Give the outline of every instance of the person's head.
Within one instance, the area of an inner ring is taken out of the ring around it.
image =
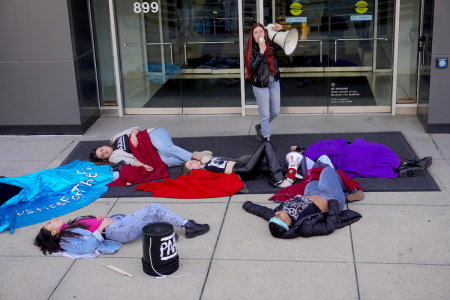
[[[292,225],[292,220],[286,212],[281,210],[282,211],[275,212],[274,216],[269,220],[269,229],[273,237],[280,237],[290,228],[288,227]]]
[[[90,154],[90,158],[91,162],[102,162],[106,161],[110,158],[113,151],[113,148],[109,146],[100,146],[102,147],[92,149]]]
[[[185,162],[183,166],[182,165],[182,170],[184,174],[190,174],[191,170],[194,169],[200,169],[202,166],[201,162],[197,160],[190,160],[186,162]]]
[[[74,228],[78,228],[85,229],[89,226],[79,221],[85,218],[96,218],[90,214],[89,216],[83,216],[67,222],[65,228],[63,228],[64,222],[58,218],[54,218],[44,223],[43,227],[41,228],[34,241],[34,245],[40,247],[40,249],[46,256],[47,252],[50,254],[57,252],[63,251],[60,245],[61,239],[80,236],[81,234],[72,231],[67,229]]]
[[[48,252],[50,254],[61,251],[60,242],[60,230],[64,222],[60,219],[55,218],[46,222],[37,235],[34,242],[34,245],[39,247],[45,256]]]

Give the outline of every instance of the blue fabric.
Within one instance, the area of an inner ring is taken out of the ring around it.
[[[165,129],[161,128],[156,128],[149,133],[149,136],[153,145],[156,149],[162,161],[169,167],[179,166],[191,159],[192,153],[188,151],[173,144],[172,139],[170,135]]]
[[[338,201],[340,211],[343,211],[346,201],[346,197],[343,191],[346,188],[335,169],[330,167],[326,167],[321,172],[319,180],[315,180],[308,183],[305,188],[304,196],[315,195],[321,196],[327,200],[334,199]]]
[[[122,243],[115,241],[110,240],[106,240],[96,231],[93,233],[87,230],[79,228],[74,228],[69,230],[82,235],[74,237],[62,239],[60,244],[62,249],[67,252],[74,254],[89,254],[97,250],[103,254],[111,254],[121,248]]]
[[[109,165],[98,166],[90,162],[76,160],[66,165],[53,169],[49,169],[23,176],[11,178],[0,178],[0,182],[2,182],[23,188],[18,194],[7,201],[0,208],[0,232],[6,229],[13,233],[14,229],[43,222],[57,216],[63,215],[83,207],[98,199],[108,189],[105,185],[111,182],[113,173]]]
[[[272,222],[277,224],[281,226],[287,230],[289,230],[289,228],[287,224],[281,220],[277,218],[274,218],[274,217],[270,219],[269,222],[269,223]]]

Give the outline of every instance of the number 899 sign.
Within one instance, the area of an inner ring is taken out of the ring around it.
[[[135,2],[134,5],[134,13],[147,13],[151,12],[154,13],[158,12],[159,7],[157,2],[150,2],[152,3],[145,2],[139,3],[141,2]]]

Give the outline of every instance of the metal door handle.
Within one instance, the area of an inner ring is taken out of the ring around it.
[[[334,59],[335,63],[337,59],[337,42],[340,41],[386,41],[389,39],[385,38],[344,38],[342,39],[335,39],[335,51]]]
[[[320,56],[320,63],[324,62],[323,61],[323,41],[321,40],[298,40],[299,44],[301,42],[319,42]]]

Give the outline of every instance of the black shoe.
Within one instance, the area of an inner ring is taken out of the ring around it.
[[[255,126],[256,134],[256,139],[260,142],[262,142],[264,138],[263,137],[262,133],[261,126],[262,125],[258,124]]]
[[[208,224],[199,224],[192,220],[189,220],[184,226],[186,231],[186,235],[185,233],[186,238],[193,238],[199,235],[200,235],[204,234],[208,232],[210,228]]]
[[[112,166],[111,168],[113,172],[116,171],[120,171],[121,168],[126,164],[124,160],[121,160],[120,162]]]
[[[175,241],[178,241],[179,237],[179,234],[177,233],[175,233]]]
[[[415,177],[424,176],[426,170],[420,167],[406,166],[402,166],[398,169],[399,175],[399,177],[403,178],[410,177]]]
[[[417,166],[422,168],[425,169],[431,166],[432,162],[432,157],[430,156],[423,158],[419,160],[418,159],[414,160],[410,161],[412,160],[407,161],[408,165]]]

